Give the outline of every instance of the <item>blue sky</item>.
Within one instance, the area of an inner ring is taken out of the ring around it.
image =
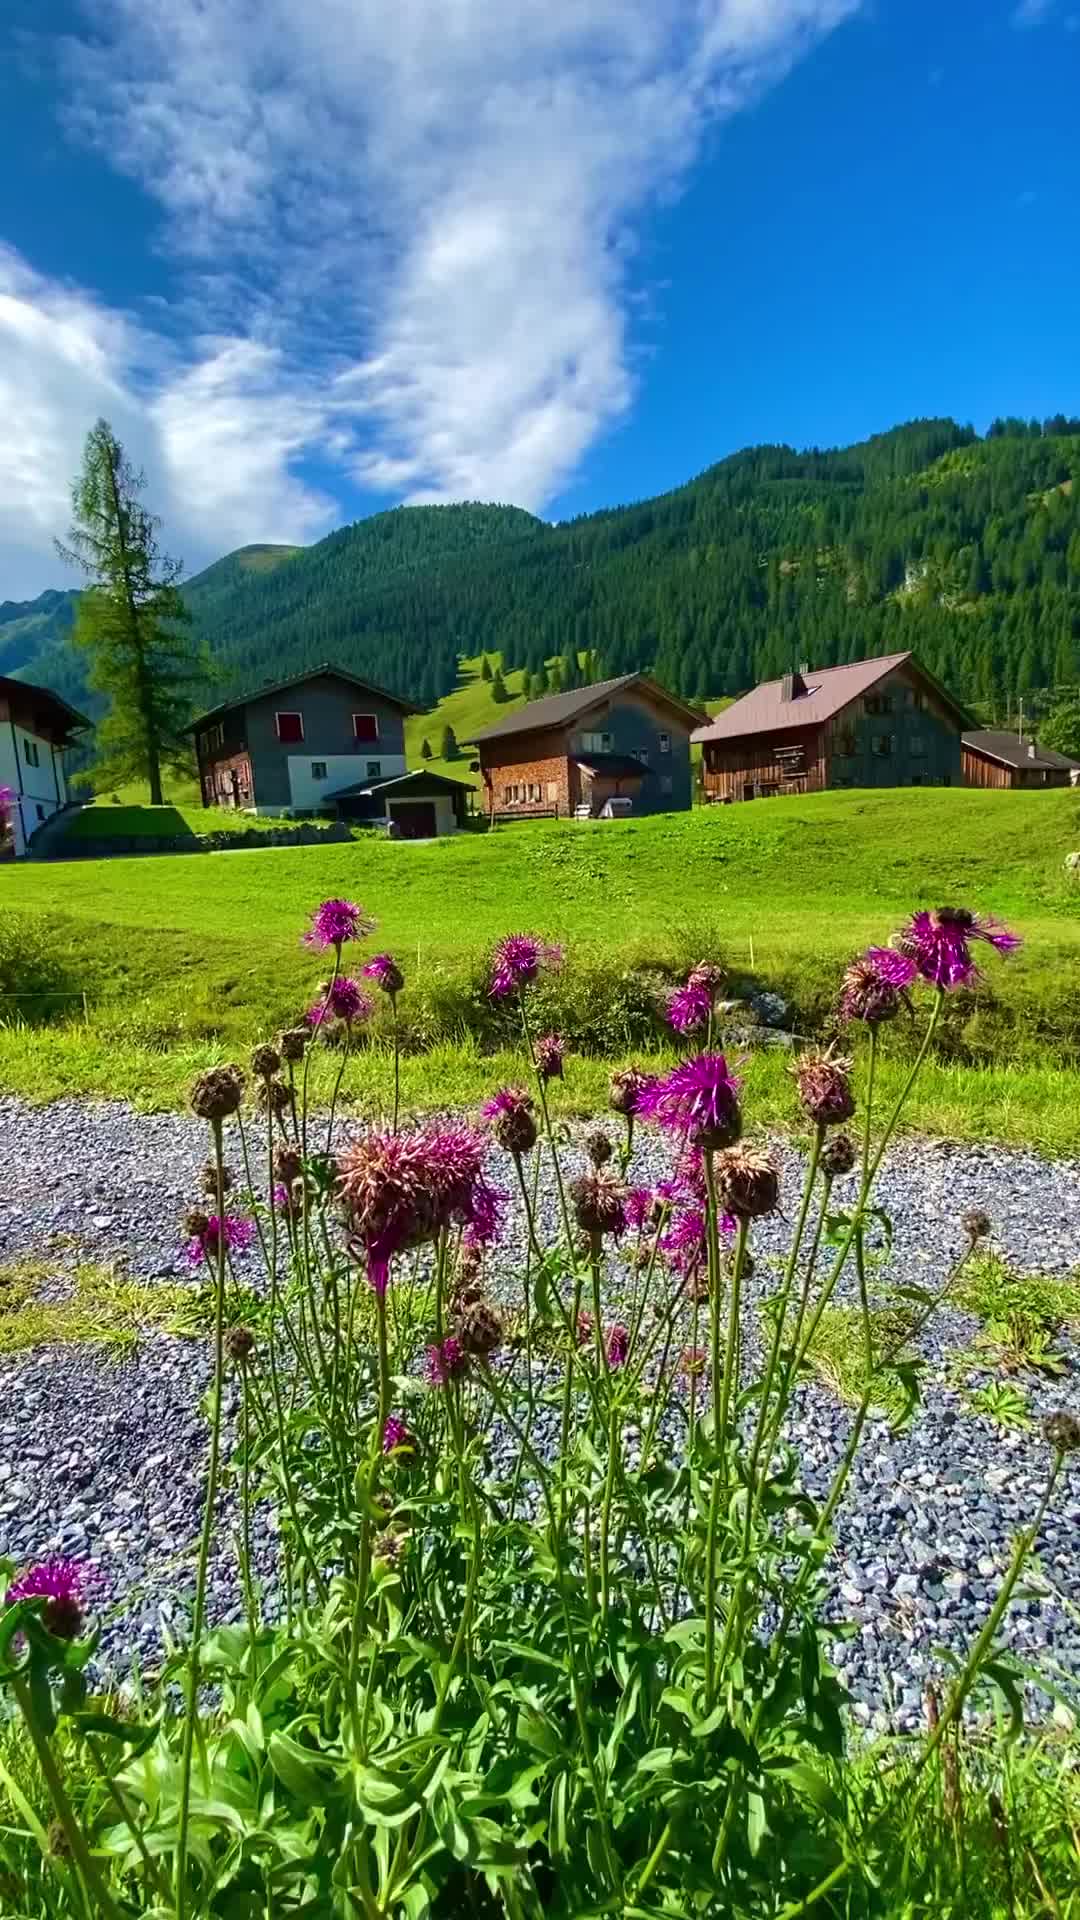
[[[838,444],[919,414],[947,413],[983,428],[996,412],[1080,411],[1080,254],[1076,251],[1080,0],[499,0],[174,0],[160,9],[139,0],[16,0],[0,49],[0,113],[9,157],[0,184],[0,597],[25,598],[65,577],[52,552],[84,432],[103,411],[147,470],[169,543],[194,568],[248,539],[313,540],[338,523],[402,500],[497,498],[557,517],[659,491],[753,441]]]

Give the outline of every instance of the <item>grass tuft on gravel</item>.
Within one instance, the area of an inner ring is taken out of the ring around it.
[[[82,1263],[71,1273],[58,1273],[57,1266],[42,1258],[28,1257],[0,1267],[0,1356],[47,1346],[91,1345],[108,1349],[119,1359],[127,1358],[145,1333],[171,1327],[188,1304],[192,1290],[182,1285],[150,1284],[124,1276],[114,1265]],[[48,1282],[70,1283],[70,1291],[60,1298],[41,1298],[42,1290]]]

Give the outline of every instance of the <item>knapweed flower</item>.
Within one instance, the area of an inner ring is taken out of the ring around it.
[[[655,1223],[663,1202],[658,1203],[652,1189],[640,1185],[627,1189],[624,1198],[624,1214],[628,1227],[640,1231],[646,1226]]]
[[[451,1334],[441,1342],[429,1345],[426,1353],[425,1374],[428,1384],[434,1387],[441,1387],[462,1376],[467,1368],[467,1357],[459,1340]]]
[[[366,936],[374,930],[376,922],[360,905],[343,899],[330,899],[323,902],[313,913],[311,927],[303,937],[303,943],[310,948],[319,951],[331,949],[339,951],[343,944]]]
[[[279,1052],[271,1044],[259,1044],[252,1052],[250,1064],[252,1074],[261,1079],[268,1079],[273,1077],[279,1072],[282,1062]]]
[[[674,1272],[686,1278],[692,1278],[707,1262],[706,1216],[702,1211],[691,1209],[679,1209],[659,1241],[659,1249],[668,1267]]]
[[[617,1324],[607,1329],[605,1348],[608,1368],[613,1371],[620,1370],[626,1363],[629,1351],[629,1332],[624,1326]]]
[[[875,1026],[896,1016],[901,1006],[901,989],[878,965],[872,953],[852,961],[845,970],[842,980],[839,1007],[840,1018],[845,1022],[861,1021],[868,1025]]]
[[[586,1136],[585,1151],[592,1165],[596,1168],[602,1167],[612,1159],[614,1151],[611,1139],[603,1129],[598,1128],[593,1130]]]
[[[227,1357],[238,1365],[245,1365],[252,1356],[255,1346],[254,1335],[250,1329],[243,1325],[231,1327],[227,1330],[224,1337],[224,1346]]]
[[[675,1031],[683,1035],[695,1035],[704,1033],[707,1029],[712,1011],[712,998],[706,987],[691,981],[671,992],[666,1002],[666,1015],[668,1022]]]
[[[688,977],[688,985],[708,993],[710,1000],[714,1003],[726,980],[727,976],[725,968],[718,963],[701,962],[694,967]]]
[[[75,1640],[83,1626],[85,1589],[92,1572],[86,1564],[67,1557],[54,1557],[29,1567],[11,1585],[6,1592],[6,1604],[10,1605],[20,1600],[42,1598],[46,1603],[42,1611],[43,1622],[48,1631],[58,1639]]]
[[[963,1214],[962,1225],[973,1246],[990,1237],[992,1230],[992,1223],[990,1217],[982,1209],[972,1209]]]
[[[577,1345],[581,1347],[587,1346],[592,1339],[594,1328],[594,1322],[592,1316],[589,1312],[583,1310],[578,1313],[575,1332]]]
[[[6,785],[0,785],[0,827],[5,826],[9,813],[13,808],[15,797],[14,790]]]
[[[1061,1454],[1080,1450],[1080,1419],[1071,1413],[1062,1411],[1053,1413],[1046,1417],[1043,1423],[1044,1436],[1051,1447]]]
[[[825,1127],[840,1124],[851,1118],[855,1110],[855,1102],[851,1084],[852,1061],[847,1058],[814,1052],[801,1056],[793,1069],[801,1103],[806,1114],[818,1126]]]
[[[901,933],[894,948],[871,950],[876,965],[886,965],[884,956],[891,956],[892,963],[906,961],[910,969],[909,982],[917,974],[939,989],[948,990],[971,985],[978,977],[978,969],[971,955],[970,942],[984,942],[1004,956],[1014,952],[1021,944],[1019,937],[993,920],[981,917],[963,908],[941,907],[935,910],[916,912]]]
[[[394,959],[389,953],[382,953],[375,956],[365,964],[362,970],[364,977],[374,980],[382,991],[393,1000],[404,987],[404,976]]]
[[[821,1171],[830,1179],[842,1177],[850,1173],[857,1164],[858,1155],[856,1145],[849,1135],[841,1133],[833,1136],[823,1146],[820,1159]]]
[[[696,1056],[645,1088],[639,1097],[637,1111],[642,1118],[683,1134],[694,1145],[710,1149],[732,1144],[741,1134],[741,1118],[738,1101],[738,1082],[731,1073],[723,1055],[714,1053]]]
[[[682,1351],[679,1364],[681,1372],[686,1379],[697,1379],[706,1371],[708,1357],[704,1349],[697,1347],[687,1347]]]
[[[187,1258],[192,1266],[199,1266],[203,1261],[217,1259],[221,1239],[229,1252],[242,1252],[250,1247],[255,1237],[256,1230],[254,1221],[244,1216],[226,1215],[223,1220],[216,1215],[207,1216],[200,1231],[191,1233],[187,1249]],[[190,1228],[192,1221],[190,1216],[186,1223]]]
[[[656,1077],[637,1067],[629,1067],[614,1071],[610,1080],[609,1103],[612,1110],[628,1118],[638,1114],[641,1097],[646,1090],[656,1084]]]
[[[282,1182],[275,1183],[272,1192],[272,1208],[289,1220],[301,1219],[303,1212],[303,1185],[298,1180],[288,1185]]]
[[[278,1044],[284,1062],[295,1064],[303,1059],[310,1036],[307,1026],[297,1026],[283,1031],[279,1037]]]
[[[332,1018],[350,1024],[356,1020],[369,1018],[374,1009],[374,1002],[355,980],[347,976],[339,976],[324,989],[319,999],[309,1010],[307,1017],[310,1026],[317,1027]]]
[[[505,937],[498,943],[493,957],[489,993],[492,999],[501,1000],[521,991],[536,980],[542,968],[556,968],[561,962],[562,950],[531,935],[513,934]]]
[[[499,1090],[482,1108],[482,1117],[490,1123],[493,1136],[498,1144],[507,1152],[518,1155],[530,1152],[536,1143],[537,1131],[532,1096],[522,1087],[507,1087]]]
[[[500,1237],[507,1196],[502,1189],[494,1187],[484,1177],[479,1177],[474,1184],[469,1198],[469,1216],[464,1226],[462,1237],[462,1254],[477,1258]]]
[[[238,1111],[243,1097],[243,1075],[239,1067],[231,1064],[210,1069],[199,1075],[192,1088],[189,1102],[196,1116],[218,1124]]]
[[[597,1169],[570,1181],[569,1195],[576,1222],[583,1231],[591,1235],[610,1233],[619,1237],[625,1228],[626,1222],[622,1187],[609,1172]]]
[[[760,1217],[776,1211],[779,1203],[779,1169],[770,1151],[748,1144],[740,1144],[729,1149],[717,1157],[716,1170],[718,1193],[726,1209],[739,1220]]]
[[[500,1199],[481,1174],[487,1145],[483,1136],[467,1126],[426,1126],[397,1134],[376,1129],[347,1146],[338,1158],[338,1188],[352,1235],[367,1254],[369,1279],[377,1294],[385,1292],[392,1256],[403,1248],[423,1244],[453,1224],[479,1231],[495,1230]]]
[[[554,1032],[540,1037],[535,1044],[535,1055],[537,1071],[541,1079],[545,1082],[555,1078],[563,1079],[565,1049],[564,1042],[561,1036]]]
[[[497,1308],[488,1300],[481,1298],[463,1310],[457,1328],[457,1337],[464,1352],[473,1357],[483,1358],[497,1350],[504,1340],[505,1328],[503,1319]]]
[[[391,1414],[386,1417],[382,1432],[382,1449],[384,1453],[391,1453],[399,1450],[411,1452],[415,1451],[415,1440],[405,1420],[399,1415]]]

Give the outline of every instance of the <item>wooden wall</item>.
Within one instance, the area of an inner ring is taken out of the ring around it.
[[[729,742],[704,743],[703,752],[703,781],[706,798],[710,800],[742,800],[749,787],[764,794],[779,791],[818,791],[825,785],[825,765],[822,750],[822,729],[818,727],[783,732],[775,735],[755,735]],[[801,765],[794,767],[777,757],[777,749],[798,746],[802,751]]]

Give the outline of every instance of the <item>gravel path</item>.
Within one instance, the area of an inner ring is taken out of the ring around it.
[[[157,1664],[163,1623],[183,1623],[191,1592],[206,1437],[197,1404],[209,1377],[206,1343],[153,1335],[122,1363],[90,1348],[44,1349],[0,1360],[0,1552],[18,1561],[53,1550],[91,1559],[100,1571],[106,1662]],[[1038,1433],[1006,1433],[973,1414],[943,1380],[948,1352],[970,1339],[975,1323],[954,1311],[938,1318],[921,1343],[929,1363],[926,1405],[906,1432],[894,1436],[884,1420],[871,1420],[841,1519],[832,1569],[836,1615],[856,1624],[836,1653],[863,1721],[909,1725],[919,1718],[925,1678],[941,1667],[941,1649],[961,1650],[979,1628],[1008,1559],[1012,1535],[1031,1513],[1049,1458]],[[24,1253],[48,1251],[58,1282],[78,1260],[118,1260],[149,1280],[189,1278],[176,1227],[206,1157],[204,1129],[183,1116],[138,1116],[122,1105],[66,1101],[38,1109],[0,1097],[5,1180],[0,1196],[0,1265]],[[928,1285],[940,1281],[961,1243],[960,1216],[972,1206],[990,1214],[1000,1249],[1019,1270],[1063,1273],[1080,1265],[1080,1166],[994,1148],[905,1141],[888,1156],[877,1195],[895,1222],[894,1255],[883,1271]],[[1080,1462],[1075,1463],[1044,1527],[1036,1573],[1011,1611],[1004,1636],[1018,1656],[1074,1684],[1080,1677],[1080,1620],[1067,1603],[1080,1589]],[[823,1389],[807,1385],[797,1394],[792,1430],[811,1492],[826,1485],[850,1429],[850,1413]],[[1071,1371],[1062,1380],[1025,1379],[1033,1412],[1080,1403],[1075,1373],[1080,1347],[1063,1340]],[[755,1237],[756,1287],[770,1291],[791,1224],[782,1217],[763,1224]],[[223,1540],[212,1571],[211,1617],[221,1619],[238,1611],[229,1543]],[[667,1170],[667,1149],[646,1136],[635,1158],[635,1177],[655,1180]],[[800,1172],[795,1154],[784,1148],[786,1205],[793,1212]],[[269,1568],[274,1546],[265,1524],[256,1541],[256,1564]],[[554,1229],[554,1194],[545,1191],[543,1205]]]

